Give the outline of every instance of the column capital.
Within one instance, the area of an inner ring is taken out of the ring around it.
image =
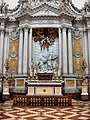
[[[61,28],[57,28],[59,29],[59,33],[61,33]]]
[[[24,27],[19,27],[18,29],[19,31],[24,29],[22,28]]]
[[[62,27],[62,30],[66,32],[67,28],[66,27]]]
[[[72,29],[69,28],[68,31],[68,33],[71,33]]]
[[[24,27],[24,31],[28,32],[27,31],[30,29],[28,27]]]
[[[29,28],[27,29],[31,28],[30,24],[26,23],[22,24],[21,25],[20,23],[19,28],[24,29],[25,28]]]

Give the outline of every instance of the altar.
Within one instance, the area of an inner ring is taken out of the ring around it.
[[[27,95],[62,95],[62,84],[63,80],[62,82],[59,80],[55,80],[51,79],[53,78],[53,73],[37,73],[38,80],[33,80],[32,82],[32,80],[28,82],[27,86],[28,90],[27,91]]]
[[[28,86],[28,91],[27,95],[62,95],[62,84],[60,83],[29,83]]]

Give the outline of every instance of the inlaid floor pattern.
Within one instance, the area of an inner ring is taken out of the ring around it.
[[[51,106],[47,107],[49,106],[32,107],[28,106],[29,107],[12,107],[12,101],[6,101],[5,103],[1,103],[0,106],[0,120],[90,120],[90,101],[83,101],[85,102],[73,100],[73,105],[70,107],[55,106]]]

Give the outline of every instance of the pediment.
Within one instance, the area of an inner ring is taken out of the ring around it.
[[[32,10],[32,16],[58,16],[58,9],[53,7],[53,6],[48,5],[48,4],[45,3],[40,6],[33,9]]]
[[[44,8],[45,9],[41,9],[43,10],[36,12],[38,13],[36,13],[31,16],[57,16],[59,15],[54,12]]]

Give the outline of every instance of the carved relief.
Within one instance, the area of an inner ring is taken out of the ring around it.
[[[34,87],[28,87],[28,94],[34,94]]]
[[[16,73],[18,68],[18,38],[11,38],[9,44],[9,62],[10,66],[9,70],[12,72]]]
[[[59,65],[58,64],[58,29],[54,28],[39,28],[37,29],[33,29],[33,51],[32,60],[34,61],[32,61],[34,64],[34,66],[38,65],[39,71],[45,71],[43,72],[47,71],[51,71],[52,69],[52,63],[55,70],[55,64]],[[39,53],[39,57],[38,55]]]
[[[18,39],[13,39],[15,40],[11,39],[10,42],[9,47],[10,45],[9,50],[9,51],[11,54],[14,50],[15,51],[17,55],[18,53]]]
[[[48,3],[54,4],[58,5],[59,0],[31,0],[32,7],[33,6],[35,6],[45,2]]]
[[[19,33],[18,28],[14,27],[13,28],[13,29],[11,33],[11,37],[13,40],[17,40],[15,39],[19,37]]]
[[[34,29],[33,32],[33,39],[35,42],[39,41],[41,47],[41,51],[43,47],[45,49],[46,47],[48,51],[50,45],[51,46],[53,43],[54,45],[55,38],[56,38],[58,34],[57,33],[57,29],[53,28],[42,28],[38,29]]]
[[[55,90],[55,94],[58,95],[62,92],[61,91],[60,87],[56,87]]]
[[[17,71],[18,66],[17,62],[17,58],[11,58],[10,56],[9,60],[9,64],[10,66],[9,70],[14,73],[18,72]]]
[[[75,37],[73,40],[73,58],[74,68],[74,72],[81,72],[82,68],[83,60],[82,45],[82,41],[80,37],[78,38]]]

